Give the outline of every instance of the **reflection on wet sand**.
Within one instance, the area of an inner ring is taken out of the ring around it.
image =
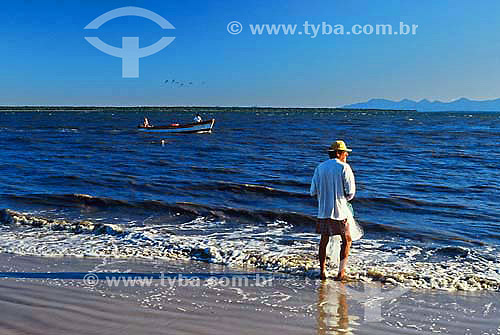
[[[343,283],[326,280],[327,281],[322,281],[318,289],[317,322],[317,335],[340,334],[351,334],[355,330],[354,326],[359,324],[355,321],[360,318],[356,316],[349,316],[347,296],[346,288]]]

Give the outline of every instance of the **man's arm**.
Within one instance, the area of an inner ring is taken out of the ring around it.
[[[317,178],[318,180],[318,172],[316,167],[312,180],[310,190],[310,195],[313,196],[317,195],[318,191]]]
[[[356,191],[356,189],[354,175],[350,166],[346,164],[344,168],[343,174],[344,182],[344,190],[347,200],[349,201],[353,199],[355,195]]]

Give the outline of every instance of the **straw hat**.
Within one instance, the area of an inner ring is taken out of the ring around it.
[[[348,148],[347,147],[344,141],[340,140],[336,140],[338,141],[333,142],[331,146],[328,149],[328,151],[344,151],[351,152],[352,150]]]

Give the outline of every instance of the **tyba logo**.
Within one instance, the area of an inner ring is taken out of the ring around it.
[[[122,37],[122,48],[115,47],[107,44],[97,37],[84,37],[90,44],[101,51],[112,56],[122,58],[122,78],[139,78],[139,59],[156,53],[160,51],[170,44],[176,37],[163,37],[155,43],[143,48],[139,48],[139,37]],[[175,27],[165,19],[159,15],[147,9],[136,7],[122,7],[107,12],[101,15],[88,24],[84,29],[97,29],[107,22],[118,17],[129,16],[136,16],[146,18],[156,23],[163,29],[175,29]]]

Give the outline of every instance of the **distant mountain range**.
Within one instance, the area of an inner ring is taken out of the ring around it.
[[[407,99],[404,99],[400,101],[393,101],[385,99],[372,99],[366,102],[347,105],[343,106],[343,108],[361,109],[377,109],[406,110],[406,109],[422,111],[500,111],[500,99],[476,101],[465,98],[461,98],[450,102],[432,101],[425,99],[419,101],[415,101]]]

